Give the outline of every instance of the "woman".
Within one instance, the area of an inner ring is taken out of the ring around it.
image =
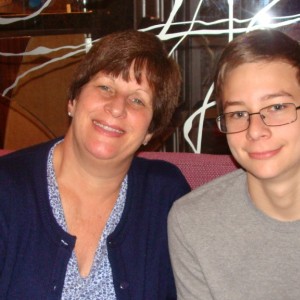
[[[139,147],[148,143],[152,136],[167,125],[177,104],[180,82],[180,74],[177,65],[167,54],[158,38],[151,34],[134,31],[128,31],[108,35],[95,44],[80,64],[70,87],[68,109],[72,121],[64,138],[16,152],[0,160],[0,231],[0,299],[9,299],[175,299],[176,295],[168,252],[166,225],[168,211],[174,201],[189,191],[189,187],[184,177],[175,166],[161,161],[150,161],[134,156]]]

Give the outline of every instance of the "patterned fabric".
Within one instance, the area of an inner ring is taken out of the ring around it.
[[[108,235],[113,232],[120,220],[125,204],[128,181],[127,176],[126,176],[122,183],[118,198],[105,227],[98,245],[91,270],[87,277],[81,277],[78,268],[75,252],[73,250],[71,258],[68,263],[61,300],[74,300],[78,299],[87,300],[112,300],[116,299],[111,268],[108,257],[106,240]],[[67,232],[67,226],[64,215],[53,165],[53,152],[55,145],[53,146],[49,153],[47,168],[48,188],[51,207],[54,215],[59,225]]]
[[[138,156],[150,159],[155,159],[164,160],[172,163],[178,166],[190,185],[192,189],[194,189],[218,177],[226,174],[239,168],[238,164],[236,163],[231,155],[219,154],[221,155],[213,154],[204,154],[176,152],[140,152]]]

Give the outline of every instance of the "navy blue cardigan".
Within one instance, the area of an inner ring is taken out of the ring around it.
[[[0,158],[0,299],[15,300],[22,300],[26,299],[35,300],[60,299],[62,291],[67,264],[75,244],[76,238],[63,230],[56,222],[49,203],[47,184],[46,171],[48,152],[54,141],[21,150]],[[147,300],[176,299],[176,291],[168,253],[167,236],[167,215],[172,204],[175,200],[187,193],[190,189],[187,182],[177,167],[166,162],[160,161],[152,161],[141,158],[134,158],[128,174],[128,188],[125,207],[120,222],[113,233],[108,238],[108,252],[113,274],[113,278],[117,299],[124,300]]]

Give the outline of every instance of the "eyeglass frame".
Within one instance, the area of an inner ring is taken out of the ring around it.
[[[260,109],[258,112],[250,113],[247,111],[239,111],[239,110],[221,114],[217,116],[216,120],[217,126],[220,132],[227,134],[230,134],[242,132],[247,130],[250,126],[250,120],[251,120],[250,116],[252,115],[256,115],[256,114],[260,115],[262,121],[265,125],[269,127],[273,127],[282,126],[290,124],[294,122],[298,119],[297,113],[296,113],[299,108],[300,110],[300,105],[298,106],[297,107],[295,103],[274,103],[276,104],[269,105]],[[295,119],[292,121],[287,123],[276,125],[269,125],[265,123],[264,118],[265,116],[261,114],[261,111],[266,109],[267,108],[278,105],[286,105],[286,104],[290,105],[290,104],[294,106],[295,112]],[[246,128],[242,130],[230,132],[226,131],[226,132],[221,129],[221,118],[229,114],[238,113],[236,112],[247,113],[248,115],[247,124],[248,124]]]

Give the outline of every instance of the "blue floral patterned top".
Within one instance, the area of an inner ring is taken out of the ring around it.
[[[115,300],[116,298],[113,282],[112,272],[108,257],[106,241],[109,234],[112,233],[119,222],[125,205],[128,180],[126,176],[122,183],[118,198],[104,229],[98,245],[91,270],[87,277],[81,277],[78,268],[77,261],[74,250],[68,263],[61,300],[74,300],[78,299],[87,300]],[[61,227],[68,232],[61,201],[53,165],[53,151],[55,146],[54,144],[49,153],[47,167],[48,188],[50,203],[54,216]]]

